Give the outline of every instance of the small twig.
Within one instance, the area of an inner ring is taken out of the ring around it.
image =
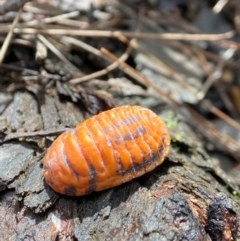
[[[119,63],[118,62],[114,62],[108,66],[104,69],[88,75],[78,78],[77,78],[70,80],[70,83],[73,84],[78,84],[89,80],[98,78],[111,72],[115,69],[119,67]],[[122,61],[125,61],[125,56],[122,56],[120,57]]]
[[[238,116],[238,115],[232,101],[229,97],[227,93],[226,94],[226,89],[223,85],[219,84],[215,83],[217,84],[214,84],[214,88],[215,88],[223,103],[226,108],[232,117],[237,118]]]
[[[201,132],[203,136],[204,136],[213,143],[214,143],[221,147],[222,150],[227,151],[232,154],[232,155],[239,163],[240,159],[240,144],[235,140],[226,134],[225,134],[220,131],[210,122],[203,117],[192,108],[189,105],[183,104],[183,107],[187,109],[189,111],[191,118],[192,116],[191,121],[189,121],[189,123],[194,126],[197,130]],[[190,120],[188,119],[190,118],[186,118],[186,119]],[[184,114],[186,114],[185,111]]]
[[[59,19],[55,22],[60,24],[63,25],[73,27],[81,29],[85,29],[90,28],[90,23],[89,23],[85,21],[76,20],[72,19],[68,19],[64,18],[66,19]]]
[[[223,62],[222,63],[221,59],[213,71],[209,76],[205,82],[202,87],[197,94],[197,96],[196,96],[199,101],[203,99],[210,88],[217,80],[219,80],[222,74]]]
[[[139,82],[140,84],[145,86],[146,87],[150,87],[152,83],[151,81],[150,81],[144,76],[139,72],[137,71],[133,68],[124,62],[123,62],[116,56],[106,49],[105,48],[101,48],[101,52],[107,56],[107,57],[113,61],[118,63],[119,64],[119,68],[127,74]]]
[[[44,36],[39,34],[38,36],[37,34],[38,39],[50,49],[57,57],[68,65],[74,70],[78,73],[82,75],[82,72],[67,59],[56,47],[47,40]]]
[[[134,38],[152,40],[158,40],[162,39],[169,40],[178,40],[199,41],[216,41],[230,38],[235,35],[235,31],[229,31],[224,33],[218,34],[198,34],[176,33],[142,33],[138,32],[116,31],[94,30],[79,30],[73,29],[75,30],[67,29],[45,29],[25,28],[15,28],[13,32],[20,34],[40,34],[61,35],[65,35],[91,37],[97,37],[97,38],[101,37],[118,38],[122,35],[129,38]],[[5,33],[9,31],[8,27],[0,30],[1,33]]]
[[[219,61],[222,61],[223,64],[228,67],[236,69],[238,69],[239,71],[240,67],[240,63],[239,62],[235,62],[231,60],[230,62],[230,60],[226,60],[220,56],[211,52],[205,50],[201,50],[202,52],[206,57],[208,59],[217,63],[219,63]]]
[[[222,10],[226,5],[229,1],[230,0],[219,0],[215,5],[213,8],[213,12],[216,14],[220,13]]]
[[[234,51],[230,49],[226,50],[222,57],[224,58],[220,59],[217,65],[207,79],[202,87],[199,91],[197,95],[198,100],[202,100],[206,94],[207,92],[214,83],[218,80],[219,80],[222,74],[222,70],[224,65],[224,61],[222,60],[230,59],[233,55],[235,51]]]
[[[52,15],[52,16],[56,14],[59,11],[54,11],[51,7],[50,9],[46,8],[40,8],[39,6],[35,5],[24,5],[24,6],[23,10],[29,13],[39,14],[46,15]]]
[[[151,54],[144,49],[140,47],[137,41],[133,41],[130,43],[133,48],[144,54],[152,60],[158,65],[165,70],[167,75],[174,79],[176,81],[183,87],[190,91],[190,92],[195,94],[196,92],[196,90],[186,83],[186,82],[183,77],[182,77],[178,74],[162,61],[158,58],[152,54]],[[160,73],[162,73],[157,69],[156,69],[154,70]]]
[[[78,84],[82,82],[90,80],[107,74],[112,71],[119,66],[119,63],[115,61],[104,69],[88,75],[86,75],[82,77],[73,79],[69,81],[72,84]],[[110,59],[99,50],[79,40],[69,37],[62,37],[62,41],[66,41],[84,49],[95,55],[104,59],[109,62],[112,62],[112,60]],[[131,45],[131,43],[123,54],[119,59],[123,62],[126,61],[129,56],[132,49]]]
[[[31,26],[37,25],[40,25],[42,23],[51,23],[56,22],[63,19],[71,18],[75,18],[75,17],[79,16],[79,11],[73,11],[75,12],[71,12],[55,16],[51,17],[49,17],[39,20],[32,20],[28,22],[25,22],[16,26],[20,27]]]
[[[213,105],[212,104],[210,101],[204,100],[203,106],[209,111],[217,116],[221,119],[223,120],[233,127],[237,129],[236,130],[240,131],[240,124],[230,117],[217,108]]]
[[[4,42],[0,51],[0,64],[2,63],[5,57],[5,55],[9,45],[10,45],[11,40],[13,35],[14,29],[19,20],[21,13],[22,13],[22,9],[21,8],[18,12],[18,13],[15,18],[11,27]]]
[[[17,66],[9,64],[0,64],[0,68],[9,69],[11,70],[24,72],[26,74],[37,75],[39,74],[38,71],[33,70],[24,68]]]
[[[108,60],[105,55],[102,54],[101,51],[82,41],[71,37],[64,36],[61,38],[62,42],[70,44],[74,44],[74,45],[83,49],[99,57],[105,58],[105,60]]]
[[[220,40],[222,41],[218,41],[217,44],[221,47],[226,49],[230,49],[231,48],[235,50],[238,50],[239,52],[240,48],[240,43],[238,42],[233,41],[229,40]]]
[[[163,98],[167,103],[172,104],[179,105],[179,103],[170,96],[172,95],[170,95],[164,91],[159,86],[155,84],[145,76],[143,75],[138,71],[137,71],[126,63],[121,61],[120,59],[106,49],[105,48],[101,48],[101,52],[114,61],[119,63],[119,68],[123,71],[128,75],[135,79],[139,83],[147,88],[151,87],[158,92],[159,96],[157,96],[158,98],[162,100]]]
[[[48,131],[44,131],[28,132],[22,132],[10,133],[6,135],[2,140],[0,137],[0,144],[1,144],[10,140],[22,138],[34,137],[39,136],[45,136],[58,135],[70,129],[66,128],[64,129],[54,130]]]
[[[34,48],[35,46],[33,42],[27,40],[16,38],[15,39],[11,39],[10,44],[12,44],[24,46]],[[0,36],[0,43],[3,43],[4,42],[6,38]]]

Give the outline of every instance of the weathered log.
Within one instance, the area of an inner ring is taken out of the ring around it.
[[[239,217],[239,199],[240,191],[238,186],[221,169],[218,164],[209,157],[195,133],[184,122],[179,120],[174,112],[168,110],[154,111],[159,114],[166,120],[172,137],[171,152],[162,165],[158,167],[153,171],[139,178],[115,188],[81,197],[68,197],[56,193],[48,187],[44,181],[42,171],[42,159],[44,154],[39,147],[48,146],[53,138],[36,136],[7,142],[0,145],[0,188],[1,192],[0,221],[0,240],[215,240],[240,240]],[[42,100],[39,110],[35,97],[31,94],[19,92],[15,94],[13,102],[7,107],[2,116],[8,124],[5,128],[13,128],[25,131],[38,131],[42,129],[48,130],[65,126],[72,127],[83,118],[79,109],[70,102],[60,102],[59,100],[46,95],[38,98],[38,103]],[[26,108],[27,103],[31,103],[32,108]],[[34,121],[27,122],[30,116]]]

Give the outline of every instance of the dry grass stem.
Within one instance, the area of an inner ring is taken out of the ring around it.
[[[71,12],[55,16],[51,17],[47,17],[40,20],[32,20],[28,22],[25,22],[21,24],[19,24],[16,26],[23,28],[27,26],[27,27],[31,26],[35,26],[36,25],[41,26],[42,23],[50,23],[59,22],[57,21],[70,18],[74,18],[78,16],[79,16],[79,11],[73,11],[75,12]]]
[[[110,72],[119,67],[119,61],[115,61],[112,63],[104,69],[88,75],[70,80],[70,83],[73,84],[78,84],[82,82],[90,80],[96,78],[98,78],[109,73]],[[95,48],[79,40],[74,39],[69,37],[63,37],[62,39],[76,45],[77,46],[82,48],[91,53],[97,55],[95,56],[101,57],[105,60],[109,62],[112,62],[112,60],[102,53],[102,52]],[[128,47],[126,50],[119,59],[119,60],[123,62],[127,60],[132,50],[131,44],[130,43]]]
[[[12,25],[11,26],[6,38],[5,39],[5,40],[0,50],[0,64],[2,63],[5,57],[6,52],[10,44],[14,31],[14,29],[19,20],[20,16],[22,12],[22,7],[18,12],[18,13],[15,18]]]
[[[218,34],[198,34],[176,33],[142,33],[138,32],[116,31],[94,30],[82,30],[60,29],[45,29],[25,28],[15,28],[13,33],[22,34],[39,34],[62,35],[80,36],[85,37],[98,37],[96,38],[102,37],[117,38],[122,35],[129,38],[135,38],[151,40],[162,40],[160,39],[169,40],[178,40],[199,41],[217,41],[230,38],[235,35],[235,31],[229,31],[224,33]],[[6,33],[10,30],[7,28],[3,28],[5,29],[0,30],[0,33]]]
[[[78,73],[82,75],[81,71],[68,60],[56,47],[47,40],[44,36],[39,34],[38,36],[37,34],[38,39],[44,44],[45,44],[47,48],[48,48],[60,59],[68,65],[74,70]]]

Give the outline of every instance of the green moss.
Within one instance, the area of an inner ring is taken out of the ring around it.
[[[240,196],[238,194],[237,191],[233,190],[232,193],[233,196],[238,197]]]
[[[173,117],[173,118],[168,119],[166,123],[169,129],[176,128],[179,121],[177,117]]]
[[[181,133],[176,134],[173,138],[173,141],[178,141],[179,142],[183,141],[183,135],[182,137]]]

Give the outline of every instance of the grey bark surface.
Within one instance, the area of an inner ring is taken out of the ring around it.
[[[178,117],[172,110],[162,108],[154,111],[160,115],[167,121],[172,139],[171,152],[162,165],[146,175],[118,187],[81,197],[69,197],[57,194],[47,186],[43,179],[42,164],[44,153],[40,147],[46,149],[55,138],[51,136],[19,138],[15,140],[11,140],[0,145],[0,197],[1,201],[0,210],[0,240],[135,240],[185,240],[215,240],[240,240],[239,217],[239,186],[235,184],[227,174],[223,172],[217,162],[211,159],[206,152],[194,131],[182,121]],[[70,102],[64,102],[45,94],[40,95],[36,98],[28,92],[18,92],[13,96],[13,100],[6,108],[1,118],[2,122],[7,124],[0,129],[28,131],[50,130],[62,127],[74,127],[85,118],[77,106]]]

